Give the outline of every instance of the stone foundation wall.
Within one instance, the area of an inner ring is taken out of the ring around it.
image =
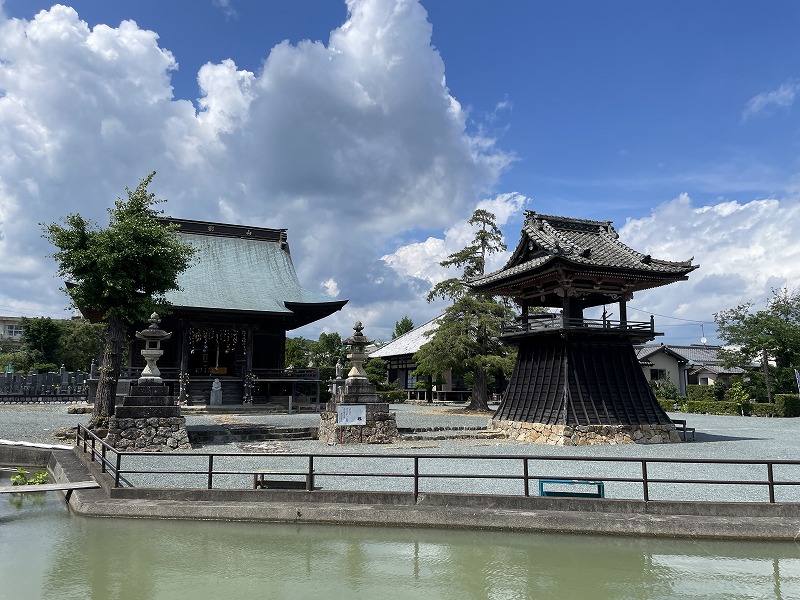
[[[110,416],[108,434],[105,441],[118,450],[136,451],[167,452],[178,450],[190,450],[191,446],[185,426],[185,417],[118,418]]]
[[[387,410],[385,412],[371,410],[371,406],[367,405],[366,425],[339,425],[337,421],[339,414],[335,411],[325,411],[320,413],[320,421],[318,439],[330,444],[383,443],[390,443],[398,439],[399,435],[397,428],[395,415]]]
[[[561,446],[675,443],[682,442],[673,425],[594,425],[580,426],[550,425],[497,419],[490,421],[489,430],[499,431],[512,440],[534,443]]]

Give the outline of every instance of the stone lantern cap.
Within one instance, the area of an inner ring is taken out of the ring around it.
[[[146,341],[146,349],[156,349],[160,348],[160,342],[168,340],[171,338],[172,333],[164,331],[157,326],[162,322],[158,314],[154,312],[149,319],[150,324],[148,328],[140,332],[136,332],[136,338]]]
[[[374,342],[362,334],[364,327],[360,321],[356,321],[353,328],[356,333],[352,336],[346,339],[343,343],[351,346],[352,347],[365,347]]]

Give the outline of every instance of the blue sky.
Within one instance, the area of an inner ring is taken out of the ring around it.
[[[61,316],[65,305],[37,225],[76,211],[103,222],[105,207],[151,170],[159,171],[152,189],[170,200],[167,209],[173,216],[288,228],[293,255],[304,287],[351,300],[344,312],[296,333],[315,338],[324,329],[346,333],[355,318],[364,322],[371,337],[388,338],[395,321],[407,314],[419,325],[442,309],[423,302],[428,287],[444,274],[435,264],[470,237],[465,221],[479,201],[497,212],[510,246],[516,243],[524,210],[612,221],[627,244],[660,258],[680,260],[694,256],[701,267],[688,282],[639,295],[630,304],[640,311],[683,318],[656,321],[673,343],[697,343],[702,333],[713,342],[713,312],[749,300],[762,303],[773,287],[795,288],[800,269],[798,188],[800,59],[800,3],[785,1],[562,2],[465,0],[289,0],[75,1],[58,10],[39,0],[5,0],[0,8],[0,313]],[[349,232],[350,252],[340,249],[343,232]]]

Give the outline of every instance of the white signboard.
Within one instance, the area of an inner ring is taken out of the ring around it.
[[[338,425],[366,425],[366,405],[349,405],[345,404],[337,406],[338,412]]]

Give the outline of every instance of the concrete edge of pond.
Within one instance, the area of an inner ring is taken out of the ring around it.
[[[473,496],[456,496],[444,494],[423,494],[416,505],[408,494],[280,490],[120,490],[113,495],[107,476],[100,473],[97,464],[86,463],[77,451],[0,445],[0,463],[23,466],[46,466],[58,482],[97,480],[103,488],[95,490],[76,490],[65,496],[69,508],[76,514],[97,517],[204,520],[440,528],[529,532],[541,532],[706,539],[800,541],[800,504],[667,502],[565,498]]]

